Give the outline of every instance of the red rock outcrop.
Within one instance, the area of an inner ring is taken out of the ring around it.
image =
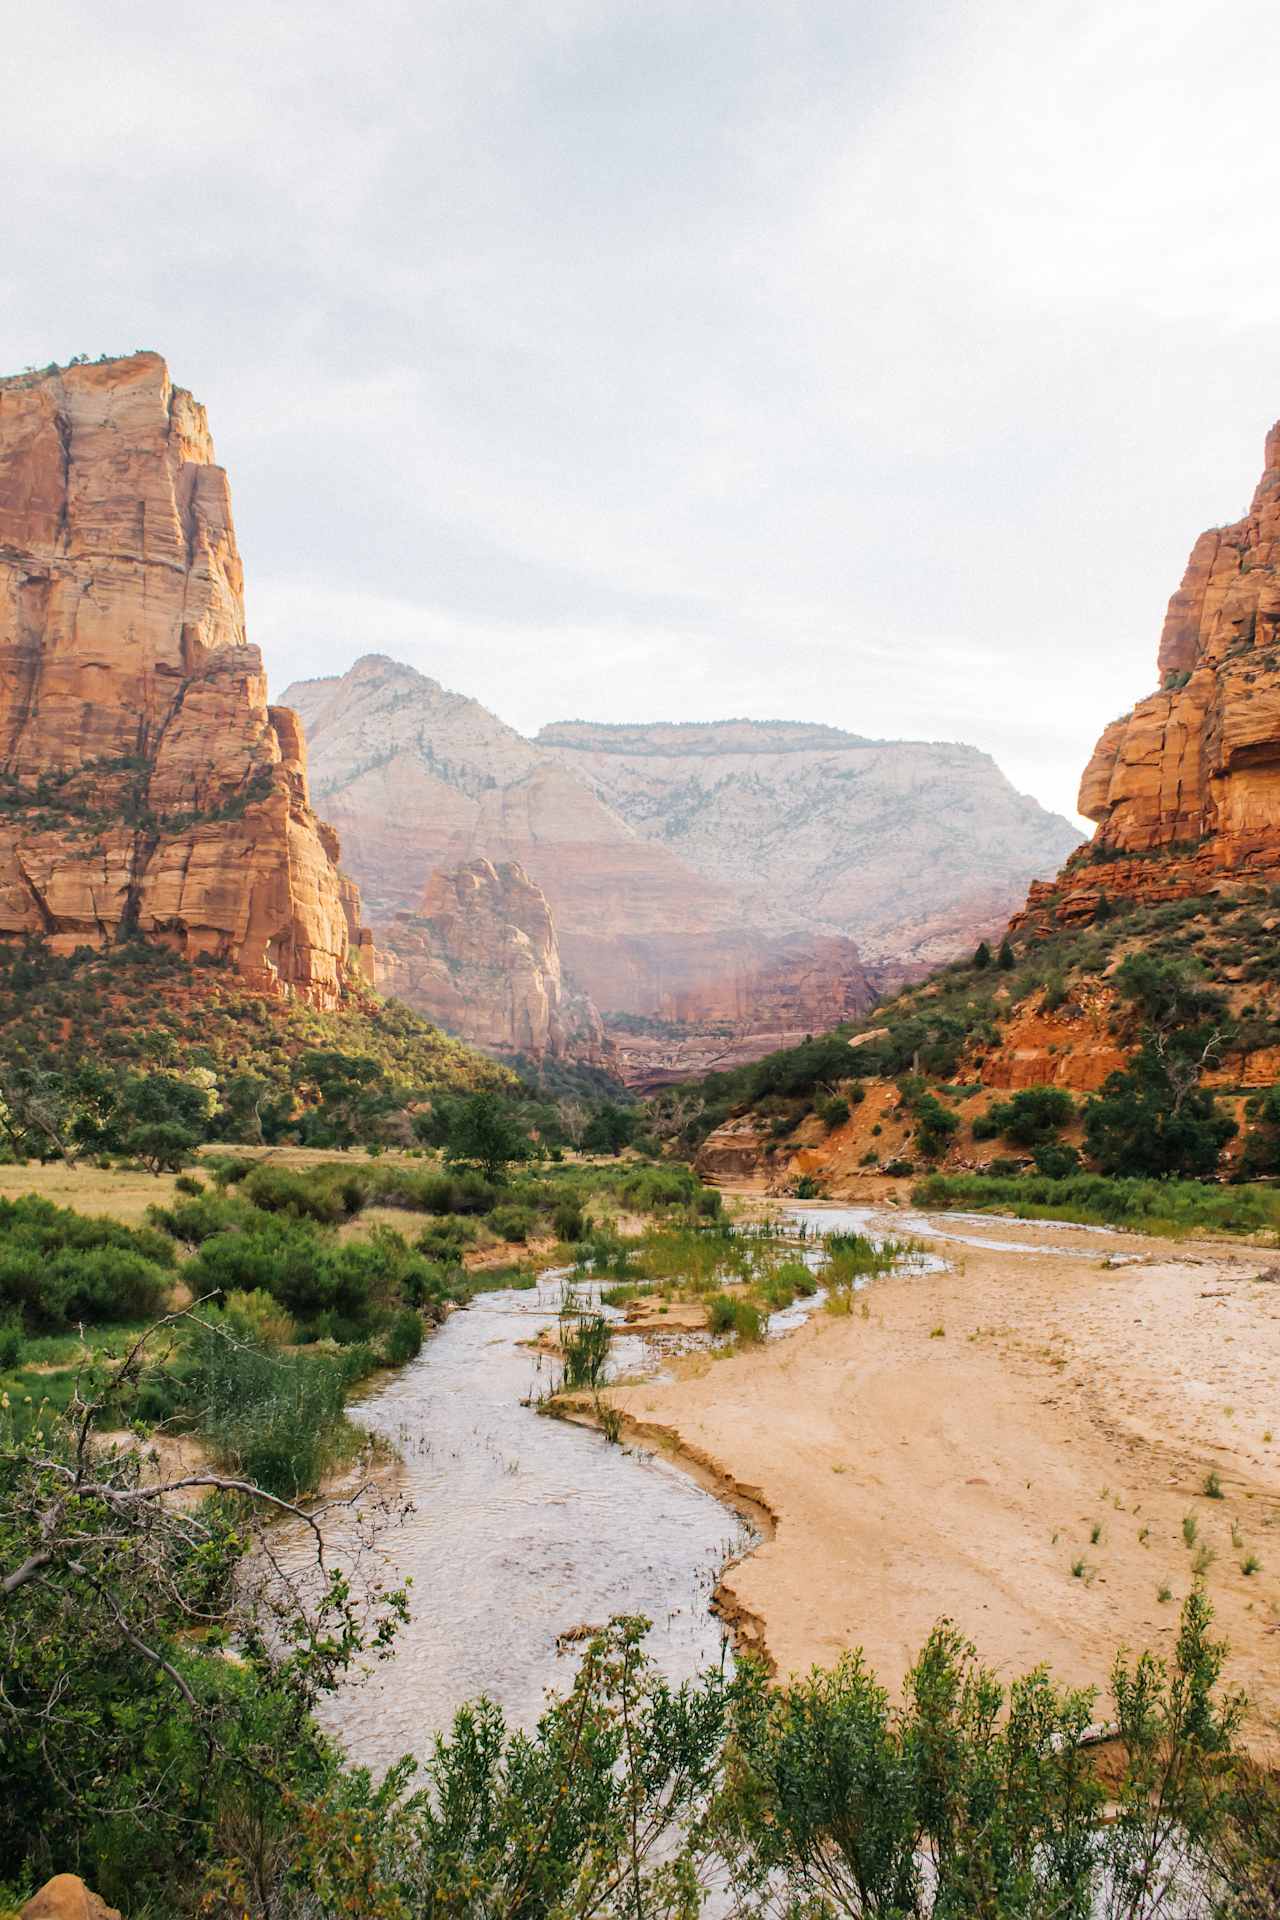
[[[1065,922],[1091,918],[1101,895],[1156,901],[1209,890],[1232,877],[1275,879],[1280,873],[1280,422],[1267,435],[1263,475],[1244,519],[1200,535],[1166,616],[1157,659],[1162,688],[1104,730],[1081,783],[1079,810],[1099,823],[1093,842],[1070,859],[1056,881],[1032,887],[1027,909],[1032,921],[1051,906]]]
[[[381,984],[428,1018],[472,1043],[495,1052],[570,1059],[609,1069],[617,1063],[594,1003],[565,984],[554,922],[545,896],[518,863],[495,865],[483,859],[432,876],[417,914],[398,914],[380,929],[377,962]]]
[[[310,810],[302,726],[288,709],[269,706],[260,652],[245,641],[242,581],[226,475],[216,464],[204,409],[172,381],[160,356],[145,354],[0,380],[0,937],[43,936],[60,953],[136,935],[172,946],[187,958],[229,961],[255,988],[297,994],[321,1008],[339,1004],[352,966],[370,971],[369,936],[360,930],[358,893],[337,871],[338,839]]]

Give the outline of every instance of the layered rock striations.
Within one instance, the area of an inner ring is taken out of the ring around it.
[[[338,872],[338,837],[310,809],[303,730],[292,711],[269,705],[261,657],[245,638],[242,579],[225,472],[216,465],[204,409],[172,382],[160,356],[145,354],[0,380],[0,937],[43,936],[59,953],[135,935],[169,945],[191,960],[227,961],[255,988],[296,994],[321,1008],[338,1005],[352,970],[372,965],[356,888]]]
[[[305,719],[323,804],[341,827],[344,847],[378,922],[378,943],[399,954],[408,934],[404,913],[423,915],[422,894],[435,872],[449,873],[478,859],[521,866],[550,903],[566,977],[601,1009],[690,1028],[727,1026],[763,1052],[792,1029],[811,1030],[864,1010],[874,993],[853,941],[835,929],[809,929],[785,908],[763,922],[746,917],[736,890],[696,870],[660,840],[639,832],[572,769],[482,708],[402,664],[371,655],[338,679],[298,683],[285,694]],[[657,1072],[679,1071],[665,1055]]]
[[[607,1070],[615,1067],[615,1054],[594,1003],[565,984],[554,922],[545,896],[518,864],[476,860],[452,871],[433,874],[417,914],[398,914],[387,924],[378,956],[379,983],[436,1023],[493,1052],[585,1062]]]
[[[1081,839],[1075,828],[1016,791],[988,755],[960,743],[871,740],[820,724],[740,721],[611,727],[572,721],[544,728],[536,740],[638,833],[665,846],[698,874],[731,889],[747,922],[758,925],[799,924],[842,932],[856,943],[865,963],[896,977],[951,959],[982,932],[1005,922],[1033,878],[1053,871]]]
[[[1099,824],[1093,841],[1068,863],[1055,882],[1033,888],[1027,911],[1032,923],[1052,909],[1066,923],[1091,918],[1102,895],[1156,900],[1209,891],[1231,877],[1280,877],[1280,422],[1267,435],[1263,473],[1245,518],[1200,535],[1166,615],[1157,659],[1161,688],[1105,729],[1082,779],[1079,810]]]
[[[916,974],[1005,920],[1033,874],[1052,870],[1080,836],[1013,789],[986,756],[962,747],[864,741],[830,727],[732,722],[711,726],[598,727],[566,722],[529,741],[481,707],[400,663],[371,655],[338,678],[296,684],[284,697],[304,715],[323,806],[335,819],[368,904],[381,915],[416,911],[429,876],[480,858],[521,865],[550,902],[566,974],[613,1020],[627,1075],[639,1084],[750,1056],[861,1014],[883,980]],[[379,925],[379,939],[396,946],[402,935],[394,918]]]

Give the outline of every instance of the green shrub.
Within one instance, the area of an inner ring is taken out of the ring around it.
[[[707,1301],[708,1326],[712,1334],[731,1334],[743,1344],[756,1344],[764,1338],[764,1324],[760,1311],[750,1302],[720,1292]]]
[[[130,1229],[114,1221],[80,1215],[30,1194],[15,1201],[0,1201],[0,1312],[18,1313],[31,1327],[57,1329],[83,1319],[108,1322],[140,1318],[161,1309],[171,1286],[174,1254],[170,1239],[151,1228]]]
[[[12,1370],[19,1365],[25,1348],[25,1337],[21,1319],[16,1314],[10,1313],[0,1318],[0,1372]]]
[[[1099,1096],[1086,1107],[1085,1128],[1089,1154],[1104,1175],[1201,1178],[1215,1171],[1224,1145],[1237,1131],[1236,1121],[1222,1111],[1209,1090],[1182,1081],[1175,1053],[1148,1040],[1130,1070],[1109,1076]]]
[[[915,1119],[914,1141],[919,1151],[927,1159],[937,1158],[944,1152],[961,1123],[959,1115],[947,1108],[934,1095],[923,1091],[913,1098],[911,1104]]]
[[[360,1194],[356,1206],[349,1205],[349,1196],[360,1193],[358,1187],[345,1188],[336,1180],[317,1176],[314,1171],[302,1171],[262,1162],[241,1182],[241,1193],[249,1203],[265,1212],[287,1214],[324,1223],[335,1223],[357,1209],[363,1198]]]
[[[586,1232],[586,1219],[580,1206],[576,1201],[566,1198],[556,1205],[552,1218],[554,1231],[558,1240],[570,1244],[580,1243]]]
[[[1227,1186],[1175,1180],[1161,1181],[1117,1178],[1081,1173],[1061,1180],[1039,1176],[995,1177],[985,1173],[948,1176],[934,1173],[913,1188],[913,1202],[924,1207],[1007,1212],[1025,1218],[1063,1218],[1093,1224],[1131,1225],[1153,1233],[1203,1227],[1226,1231],[1254,1232],[1280,1229],[1280,1192],[1260,1186]]]
[[[418,1355],[423,1343],[424,1331],[421,1316],[411,1308],[406,1308],[395,1314],[384,1336],[384,1346],[388,1363],[392,1366],[402,1366]]]
[[[536,1223],[536,1216],[531,1208],[514,1204],[507,1204],[495,1208],[487,1217],[486,1223],[500,1239],[521,1243],[526,1242]]]
[[[848,1100],[839,1096],[834,1096],[819,1104],[818,1113],[829,1133],[844,1125],[851,1118],[851,1108]]]
[[[1074,1116],[1074,1104],[1068,1091],[1052,1086],[1036,1086],[1019,1090],[1008,1100],[993,1103],[984,1118],[984,1126],[990,1126],[990,1132],[979,1134],[975,1123],[974,1138],[989,1138],[998,1134],[1018,1145],[1033,1147],[1049,1140]]]
[[[1081,1163],[1079,1152],[1072,1146],[1057,1142],[1049,1142],[1037,1147],[1033,1156],[1037,1172],[1049,1179],[1065,1179],[1079,1170]]]

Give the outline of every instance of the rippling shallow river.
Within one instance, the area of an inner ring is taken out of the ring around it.
[[[511,1721],[532,1725],[549,1690],[571,1684],[575,1658],[557,1653],[557,1636],[581,1623],[602,1624],[616,1613],[644,1613],[654,1621],[649,1648],[669,1676],[680,1679],[721,1658],[722,1632],[708,1605],[722,1563],[748,1539],[736,1516],[671,1465],[605,1442],[599,1434],[542,1416],[521,1401],[550,1383],[547,1361],[521,1345],[556,1323],[556,1293],[543,1289],[479,1294],[469,1308],[455,1312],[401,1373],[352,1409],[353,1419],[390,1442],[405,1462],[397,1484],[416,1509],[379,1541],[392,1579],[411,1579],[411,1620],[398,1634],[394,1654],[361,1685],[344,1688],[321,1712],[356,1761],[382,1767],[406,1751],[422,1755],[459,1705],[483,1692],[502,1703]]]
[[[396,1638],[393,1654],[361,1684],[344,1687],[320,1712],[357,1761],[381,1768],[407,1751],[422,1756],[462,1703],[483,1693],[501,1703],[511,1723],[534,1724],[550,1691],[570,1685],[576,1648],[558,1652],[557,1637],[580,1625],[602,1625],[617,1613],[642,1613],[654,1621],[648,1648],[666,1675],[676,1681],[723,1657],[723,1632],[709,1605],[725,1562],[751,1543],[738,1517],[674,1466],[538,1412],[526,1402],[551,1386],[552,1362],[526,1345],[557,1322],[560,1284],[549,1276],[536,1290],[482,1293],[429,1338],[417,1359],[352,1408],[352,1419],[388,1442],[403,1460],[395,1485],[414,1510],[382,1534],[378,1547],[390,1585],[410,1581],[411,1619]],[[821,1232],[855,1224],[853,1214],[796,1206],[786,1212]],[[769,1317],[769,1334],[784,1335],[821,1301],[821,1294]],[[645,1364],[645,1349],[634,1336],[615,1339],[613,1364],[630,1372]],[[857,1229],[876,1232],[859,1209]],[[928,1255],[914,1264],[926,1269],[941,1263]]]

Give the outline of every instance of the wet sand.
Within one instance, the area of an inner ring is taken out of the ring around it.
[[[694,1467],[699,1478],[755,1500],[773,1518],[768,1538],[721,1582],[720,1605],[785,1675],[860,1645],[883,1680],[896,1687],[937,1618],[951,1616],[989,1662],[1009,1676],[1046,1661],[1061,1681],[1104,1687],[1117,1648],[1171,1650],[1199,1545],[1214,1553],[1204,1580],[1232,1652],[1228,1674],[1254,1698],[1254,1738],[1280,1726],[1280,1284],[1262,1277],[1280,1257],[1224,1241],[1175,1243],[1083,1229],[928,1216],[942,1231],[1012,1242],[1014,1251],[929,1240],[952,1264],[946,1272],[875,1280],[844,1319],[821,1314],[785,1341],[725,1358],[701,1354],[672,1363],[670,1379],[616,1387],[610,1395],[638,1437]],[[876,1224],[900,1233],[910,1225],[886,1210]],[[1209,1471],[1220,1476],[1224,1498],[1204,1496]],[[1185,1545],[1182,1520],[1195,1515],[1196,1546]],[[1251,1553],[1261,1570],[1242,1573]]]

